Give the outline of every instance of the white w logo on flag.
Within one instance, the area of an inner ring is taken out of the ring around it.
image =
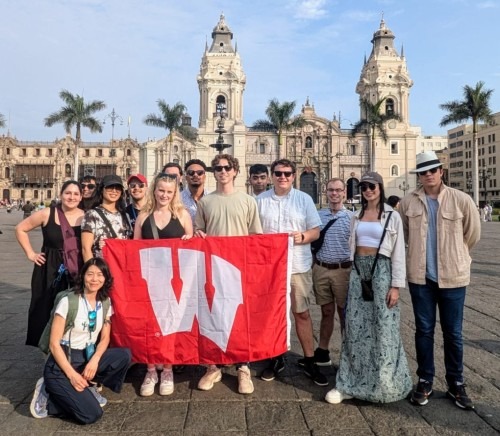
[[[178,302],[171,283],[174,273],[171,259],[172,249],[165,247],[140,249],[140,257],[142,278],[146,281],[153,309],[159,325],[164,336],[174,333],[191,331],[195,316],[198,319],[200,334],[210,339],[225,352],[232,329],[238,306],[243,303],[243,293],[241,277],[241,272],[236,267],[225,260],[215,255],[211,255],[212,280],[215,291],[211,311],[205,291],[206,277],[205,262],[205,253],[197,250],[183,249],[178,249],[179,265],[179,274],[182,281],[182,291]]]

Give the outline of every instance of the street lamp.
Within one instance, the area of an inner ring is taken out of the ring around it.
[[[407,192],[410,188],[409,184],[405,181],[403,181],[402,184],[399,184],[399,189],[403,191],[403,196],[407,195],[406,194],[406,190]]]
[[[111,113],[106,116],[103,121],[103,124],[107,123],[106,122],[106,118],[109,118],[111,121],[112,130],[110,155],[112,158],[112,174],[114,174],[114,159],[115,155],[114,150],[114,129],[115,123],[118,119],[120,121],[120,125],[123,125],[123,118],[115,112],[115,109],[113,108]]]
[[[490,168],[487,169],[487,170],[483,168],[479,172],[479,177],[482,181],[483,186],[484,190],[484,200],[486,204],[487,196],[487,190],[486,181],[492,176],[492,172]]]
[[[26,184],[27,184],[29,179],[27,175],[28,174],[22,174],[21,181],[23,182],[23,186],[22,199],[25,200],[26,190]]]
[[[43,204],[43,195],[44,191],[43,191],[46,185],[46,181],[44,177],[42,175],[41,179],[37,179],[37,183],[40,188],[40,204]]]
[[[224,103],[218,102],[220,103],[216,103],[216,112],[220,118],[217,122],[217,129],[215,129],[215,133],[218,133],[218,137],[216,143],[208,145],[217,150],[220,155],[224,149],[232,146],[229,144],[225,144],[223,134],[227,132],[224,128],[225,120],[227,116]]]

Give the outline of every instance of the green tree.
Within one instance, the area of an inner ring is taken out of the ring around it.
[[[0,113],[0,128],[4,128],[6,125],[6,123],[4,115]]]
[[[351,137],[354,138],[356,134],[360,133],[367,129],[370,140],[370,171],[376,171],[376,150],[375,143],[376,135],[378,134],[385,144],[388,139],[385,123],[390,120],[394,120],[401,121],[401,117],[394,112],[388,113],[382,111],[382,107],[386,99],[385,97],[373,103],[366,99],[361,99],[362,115],[362,119],[352,126]]]
[[[478,128],[478,123],[482,121],[487,123],[492,121],[493,118],[490,107],[490,100],[493,90],[489,89],[484,89],[484,82],[480,81],[473,87],[466,85],[463,88],[463,100],[457,100],[448,102],[440,105],[440,108],[448,112],[441,120],[440,125],[442,127],[452,124],[466,123],[471,118],[473,129],[472,150],[472,178],[473,200],[479,206],[479,187],[478,154],[477,136]]]
[[[268,118],[267,120],[263,119],[257,120],[253,124],[251,129],[265,131],[273,131],[278,133],[279,157],[285,157],[285,151],[283,145],[283,133],[291,129],[301,127],[305,124],[305,120],[302,115],[292,116],[296,106],[296,101],[290,102],[286,101],[280,104],[276,98],[269,101],[269,104],[265,112]]]
[[[144,123],[149,126],[153,126],[163,128],[168,131],[168,142],[169,146],[167,153],[169,161],[171,161],[171,155],[173,139],[173,133],[181,127],[183,114],[186,110],[185,105],[180,102],[178,102],[171,107],[163,99],[159,99],[157,103],[160,110],[160,114],[149,113],[144,120]]]
[[[78,153],[81,142],[81,128],[86,127],[93,133],[98,132],[102,132],[102,126],[100,121],[93,116],[94,113],[104,109],[106,106],[104,102],[100,100],[96,100],[86,103],[83,97],[77,94],[75,95],[66,90],[63,90],[58,94],[65,104],[60,110],[51,114],[44,120],[45,126],[51,127],[55,124],[63,123],[66,133],[70,134],[72,128],[76,125],[76,131],[74,157],[74,180],[78,180]]]

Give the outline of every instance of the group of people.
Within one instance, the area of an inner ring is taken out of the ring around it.
[[[236,189],[235,180],[240,171],[238,159],[228,154],[219,154],[210,162],[216,183],[215,191],[208,193],[205,185],[207,165],[199,159],[188,160],[183,170],[177,163],[168,163],[148,187],[148,180],[141,174],[130,175],[125,188],[120,177],[107,174],[98,185],[94,177],[86,176],[79,182],[69,180],[63,184],[58,205],[35,212],[16,227],[16,236],[28,259],[35,263],[32,281],[32,298],[29,310],[27,344],[37,346],[45,326],[51,321],[50,356],[46,363],[43,376],[37,383],[31,406],[32,416],[64,415],[83,423],[96,422],[106,401],[99,392],[100,383],[116,392],[120,392],[130,360],[130,350],[116,348],[108,350],[113,309],[108,300],[113,279],[101,254],[107,239],[153,239],[286,233],[293,239],[291,286],[291,309],[303,355],[298,364],[312,381],[319,386],[328,386],[328,380],[319,368],[331,364],[329,345],[337,311],[342,335],[342,346],[335,388],[327,393],[326,401],[336,404],[350,397],[375,402],[397,401],[410,394],[413,403],[425,406],[431,394],[434,374],[433,340],[437,305],[444,334],[447,392],[460,407],[469,409],[473,406],[464,389],[461,327],[466,285],[469,281],[470,250],[479,239],[479,218],[469,197],[443,184],[441,165],[433,153],[418,154],[416,172],[422,186],[401,200],[399,213],[386,204],[383,178],[374,171],[363,175],[360,182],[362,208],[355,213],[344,208],[346,186],[343,180],[335,178],[327,182],[328,207],[318,212],[310,196],[295,188],[296,164],[288,159],[277,159],[269,168],[259,164],[250,167],[249,180],[253,193],[249,195]],[[413,390],[400,333],[399,291],[408,279],[416,321],[416,341],[419,379]],[[143,396],[152,396],[158,383],[160,396],[174,392],[174,368],[167,362],[143,362],[148,367],[139,393]],[[70,274],[64,264],[64,241],[61,218],[81,241],[81,251],[84,264],[77,277]],[[250,395],[254,390],[249,361],[237,364],[238,392]],[[209,390],[222,379],[222,365],[209,365],[198,383],[199,390]],[[285,369],[285,355],[272,358],[260,377],[267,382],[274,379]],[[314,347],[313,324],[309,311],[313,296],[321,307],[319,346]],[[69,287],[78,298],[78,311],[74,324],[66,325],[72,316],[71,294],[62,298],[51,313],[57,293]],[[29,231],[42,226],[43,246],[39,253],[30,244]],[[321,241],[313,255],[310,244],[316,240]],[[186,189],[180,190],[183,175],[186,182]]]

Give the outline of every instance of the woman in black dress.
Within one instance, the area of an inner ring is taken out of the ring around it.
[[[63,236],[56,207],[49,207],[36,212],[16,225],[16,237],[28,259],[35,264],[31,281],[32,296],[29,311],[26,345],[38,346],[39,339],[49,319],[55,297],[58,292],[74,285],[69,274],[62,269],[63,261]],[[81,188],[77,181],[65,181],[60,192],[61,202],[60,206],[68,222],[73,229],[76,236],[80,238],[80,227],[84,213],[78,206],[82,197]],[[29,232],[38,227],[42,227],[43,241],[41,252],[36,252],[29,241]]]

